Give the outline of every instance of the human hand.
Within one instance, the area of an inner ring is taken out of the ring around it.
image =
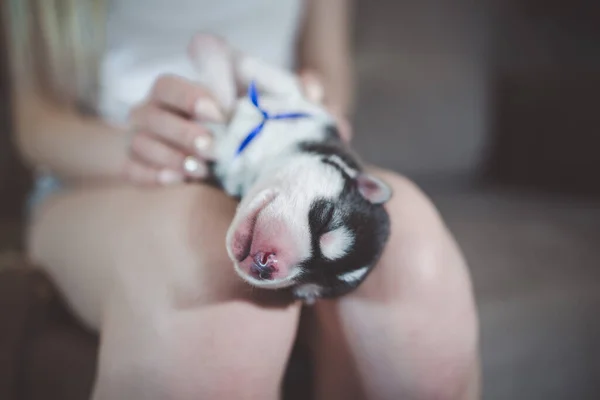
[[[147,99],[130,113],[129,124],[131,130],[129,158],[125,166],[124,172],[127,179],[137,184],[155,184],[166,185],[181,182],[188,178],[201,179],[206,177],[208,172],[206,162],[211,159],[212,136],[208,129],[197,122],[223,122],[224,116],[212,94],[205,88],[183,78],[170,75],[163,75],[157,79]]]
[[[321,104],[323,104],[336,121],[337,127],[341,137],[345,142],[350,142],[353,135],[352,127],[350,122],[338,105],[327,96],[323,83],[318,74],[311,70],[302,70],[299,74],[303,89],[307,97],[312,101]]]

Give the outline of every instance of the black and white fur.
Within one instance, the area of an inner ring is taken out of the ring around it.
[[[236,271],[244,280],[256,287],[268,289],[290,288],[295,297],[312,304],[317,298],[336,297],[352,291],[363,282],[379,259],[389,235],[389,218],[384,206],[391,196],[391,188],[368,172],[339,136],[334,118],[326,111],[319,98],[308,98],[294,75],[231,49],[220,38],[198,33],[191,41],[187,56],[142,69],[133,65],[127,74],[120,72],[118,83],[105,91],[112,100],[104,103],[119,106],[140,101],[131,95],[165,69],[201,83],[209,88],[228,115],[224,124],[209,124],[214,136],[214,161],[211,166],[212,180],[229,195],[240,200],[235,217],[228,231],[225,244]],[[307,112],[311,117],[291,120],[268,121],[260,135],[237,157],[235,153],[240,143],[263,117],[243,92],[239,93],[236,88],[247,88],[250,81],[255,81],[260,92],[261,106],[272,113]],[[259,244],[265,247],[274,246],[265,255],[264,262],[251,254]],[[277,262],[277,274],[273,275],[261,266]]]
[[[199,34],[191,43],[190,54],[205,83],[213,88],[230,114],[228,124],[212,127],[216,133],[215,150],[216,160],[212,166],[213,176],[220,186],[230,195],[241,199],[238,211],[229,229],[226,241],[227,250],[240,276],[254,286],[265,288],[292,288],[295,297],[312,304],[317,298],[335,297],[350,292],[361,284],[378,261],[390,233],[389,218],[384,206],[391,196],[391,190],[385,183],[368,173],[340,137],[333,118],[320,103],[306,98],[296,77],[246,56],[237,54],[218,39]],[[271,195],[275,190],[278,194],[261,213],[261,218],[275,218],[284,219],[301,255],[290,268],[289,274],[281,279],[266,280],[250,276],[239,267],[239,254],[235,254],[232,243],[237,226],[252,212],[254,204]],[[237,83],[246,84],[253,79],[262,91],[260,98],[261,106],[272,113],[291,112],[308,112],[312,117],[292,120],[268,121],[260,135],[237,157],[235,152],[242,140],[263,117],[246,96],[239,97],[235,89]]]

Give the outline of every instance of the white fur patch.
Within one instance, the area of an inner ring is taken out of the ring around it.
[[[297,263],[312,256],[311,236],[308,217],[311,205],[315,199],[322,198],[334,199],[339,197],[343,189],[344,182],[338,172],[320,162],[316,156],[308,154],[298,154],[289,158],[283,157],[276,159],[271,159],[269,164],[264,163],[261,178],[252,188],[268,187],[278,191],[279,196],[264,209],[260,212],[260,221],[264,223],[271,221],[275,223],[285,222],[288,244],[288,248],[292,249],[296,259],[287,261]],[[263,229],[268,229],[268,225],[263,225]],[[248,196],[252,196],[254,192],[250,192]],[[342,247],[343,243],[337,246]]]
[[[313,305],[321,294],[322,290],[320,286],[313,284],[304,284],[294,288],[294,293],[297,298],[302,300],[305,304],[309,305]]]
[[[328,157],[329,161],[335,164],[340,168],[349,176],[354,179],[358,174],[358,172],[354,169],[347,165],[348,164],[337,155],[332,155]]]
[[[338,276],[338,279],[348,283],[357,281],[364,277],[364,276],[368,271],[368,265],[357,270],[342,274]]]
[[[267,63],[261,59],[238,53],[237,63],[235,64],[237,75],[241,80],[243,84],[247,84],[253,79],[260,90],[274,94],[301,98],[303,90],[300,82],[295,75],[286,70]]]
[[[343,226],[332,231],[326,233],[321,236],[319,244],[322,255],[329,260],[334,260],[339,259],[346,255],[353,244],[355,238],[352,232],[345,227]]]
[[[242,271],[242,270],[237,263],[234,263],[234,267],[239,276],[251,285],[259,288],[272,289],[279,289],[288,287],[293,286],[297,277],[302,274],[302,270],[296,269],[287,277],[283,279],[269,280],[262,280],[256,279]]]

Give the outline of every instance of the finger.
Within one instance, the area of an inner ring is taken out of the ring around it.
[[[349,143],[352,139],[353,135],[353,131],[352,126],[349,121],[345,118],[337,118],[337,123],[339,132],[341,137],[344,142]]]
[[[311,70],[305,70],[299,74],[302,85],[303,91],[306,97],[311,101],[315,103],[322,104],[324,101],[325,95],[325,91],[320,78],[317,73]]]
[[[328,111],[332,115],[334,119],[340,136],[343,141],[348,143],[351,141],[353,134],[352,126],[350,122],[347,117],[345,117],[343,113],[338,110],[337,107],[331,106],[327,106]]]
[[[151,100],[160,104],[165,107],[172,109],[187,116],[217,122],[223,122],[225,119],[224,114],[220,108],[217,101],[207,89],[184,78],[172,75],[165,75],[157,79],[150,96]]]
[[[183,150],[189,154],[194,154],[203,158],[208,159],[212,158],[211,150],[212,146],[212,138],[208,130],[204,127],[197,123],[190,121],[164,109],[152,104],[148,104],[143,107],[135,110],[131,116],[133,129],[149,133],[154,135],[161,140]]]
[[[185,157],[183,164],[183,168],[187,176],[197,179],[203,179],[208,177],[209,172],[208,168],[206,164],[200,160],[192,156]]]
[[[338,107],[326,104],[325,90],[320,77],[314,70],[304,70],[299,73],[300,80],[305,94],[309,100],[320,104],[324,104],[334,118],[340,135],[343,141],[350,142],[353,135],[352,127],[350,123],[343,113],[339,111]]]
[[[157,180],[158,170],[150,166],[136,161],[132,159],[125,164],[124,170],[124,174],[126,179],[134,183],[144,185],[149,185],[156,184]]]
[[[125,167],[125,177],[130,181],[139,185],[153,185],[157,184],[162,185],[171,185],[183,182],[185,178],[181,172],[167,169],[157,169],[147,164],[131,159]]]
[[[142,161],[155,167],[156,168],[168,168],[174,170],[181,170],[183,166],[183,162],[186,156],[183,152],[172,147],[152,136],[144,133],[139,133],[133,137],[131,144],[131,150],[134,155]]]

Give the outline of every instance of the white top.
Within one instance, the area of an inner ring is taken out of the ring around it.
[[[244,52],[281,67],[291,68],[295,62],[294,56],[297,34],[303,9],[303,0],[110,0],[107,36],[107,49],[102,65],[100,81],[101,86],[99,111],[107,120],[117,123],[124,122],[130,108],[144,98],[157,76],[166,73],[174,73],[194,80],[194,72],[187,59],[186,50],[188,43],[195,32],[202,31],[219,35]]]

